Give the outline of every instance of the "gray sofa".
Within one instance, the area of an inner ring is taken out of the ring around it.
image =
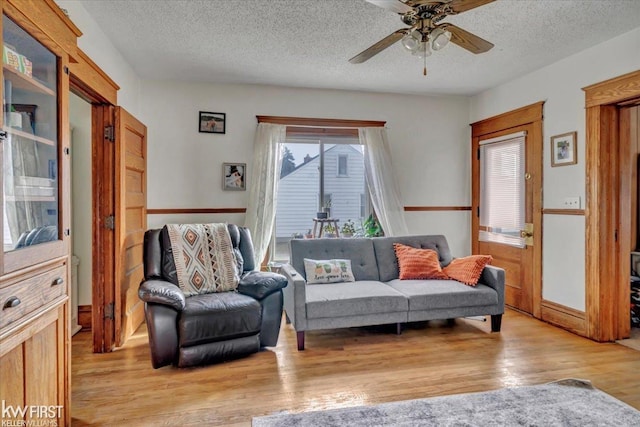
[[[423,236],[383,237],[379,238],[293,239],[290,243],[290,264],[283,265],[281,272],[288,280],[288,285],[283,291],[287,322],[292,324],[297,333],[298,350],[304,350],[304,331],[396,323],[399,334],[403,323],[428,320],[491,315],[491,332],[499,332],[504,308],[504,270],[489,265],[484,269],[478,284],[474,288],[453,280],[399,280],[399,270],[393,244],[399,243],[417,248],[437,250],[442,267],[449,264],[452,258],[446,238],[440,235]],[[350,259],[356,282],[321,284],[307,284],[304,265],[304,258],[320,260],[335,259]]]

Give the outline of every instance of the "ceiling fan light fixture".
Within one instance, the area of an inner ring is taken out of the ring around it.
[[[419,46],[416,50],[412,52],[412,56],[413,55],[420,58],[431,56],[432,52],[429,45],[428,41],[426,42],[420,42]]]
[[[415,52],[420,47],[421,41],[421,36],[419,32],[414,30],[406,35],[402,38],[401,42],[404,48],[411,52]]]
[[[435,51],[441,50],[443,48],[447,45],[451,37],[451,32],[447,31],[440,28],[436,28],[431,34],[431,39],[432,49]]]

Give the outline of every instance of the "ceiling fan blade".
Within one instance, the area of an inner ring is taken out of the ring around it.
[[[402,14],[413,11],[413,8],[407,5],[399,0],[365,0],[368,2],[377,6],[397,13]]]
[[[447,30],[451,33],[451,41],[461,47],[475,54],[478,54],[486,52],[495,46],[493,44],[461,28],[449,23],[445,23],[438,26],[437,27]]]
[[[456,13],[461,13],[484,5],[496,1],[494,0],[454,0],[449,3],[449,7]]]
[[[366,61],[383,50],[395,43],[401,39],[411,30],[407,28],[398,30],[386,37],[382,39],[367,49],[363,51],[349,60],[350,63],[355,64],[361,63]]]

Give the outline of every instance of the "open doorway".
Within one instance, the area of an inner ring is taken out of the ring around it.
[[[71,322],[72,334],[77,333],[82,327],[86,330],[91,329],[92,277],[92,170],[91,165],[92,149],[91,133],[92,108],[91,104],[71,91],[69,98],[69,120],[71,128],[71,189],[72,261]]]
[[[634,195],[632,189],[634,169],[637,173],[637,161],[633,163],[632,145],[637,143],[637,121],[631,121],[631,114],[640,103],[640,70],[585,87],[586,131],[586,260],[587,336],[598,341],[613,341],[630,337],[630,299],[631,253],[635,243],[634,226],[637,216],[633,217]]]

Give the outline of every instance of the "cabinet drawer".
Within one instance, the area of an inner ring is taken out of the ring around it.
[[[37,310],[48,303],[65,294],[67,286],[66,266],[61,266],[29,278],[7,287],[0,290],[0,329],[18,320],[24,316]]]

